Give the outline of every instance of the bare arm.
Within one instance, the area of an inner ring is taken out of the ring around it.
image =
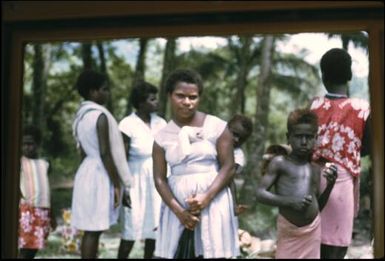
[[[362,141],[361,156],[363,157],[369,155],[371,151],[371,143],[372,143],[371,139],[371,135],[372,131],[371,128],[372,124],[371,115],[369,115],[369,116],[366,122],[365,121],[365,126]]]
[[[129,158],[129,153],[131,141],[130,137],[125,134],[122,132],[123,139],[125,150],[125,152],[127,156],[127,161]],[[131,199],[130,195],[129,190],[124,190],[122,201],[123,206],[131,208]]]
[[[334,186],[337,176],[337,170],[336,166],[332,164],[328,167],[327,167],[322,170],[322,174],[327,180],[327,185],[325,189],[322,193],[318,198],[319,211],[321,212],[324,207],[326,204],[332,190]],[[320,177],[319,173],[321,169],[318,169],[318,171],[317,176]],[[318,184],[316,184],[317,188],[319,188],[319,177],[318,179]]]
[[[280,165],[284,164],[282,155],[277,157],[273,158],[268,166],[266,174],[262,177],[257,188],[256,192],[257,200],[262,203],[268,205],[280,207],[291,208],[298,211],[302,210],[310,204],[312,200],[311,196],[307,195],[301,198],[286,196],[288,195],[281,195],[271,192],[270,191],[271,187],[276,184],[279,178],[281,169],[285,169],[285,167]]]
[[[283,207],[287,206],[283,203],[283,197],[280,196],[274,193],[270,192],[271,187],[274,185],[279,176],[278,171],[278,164],[279,160],[276,156],[270,163],[267,168],[266,174],[262,176],[257,187],[256,194],[257,201],[261,202],[261,203],[270,205],[274,206]]]
[[[114,187],[115,200],[114,200],[116,208],[119,204],[120,190],[120,181],[116,167],[113,160],[110,148],[109,136],[108,123],[107,117],[103,113],[98,117],[97,124],[97,132],[99,144],[100,154],[103,163],[106,169],[112,183]]]
[[[122,132],[123,139],[126,155],[127,155],[127,159],[129,159],[129,153],[131,141],[131,138]]]
[[[167,179],[167,165],[165,157],[165,153],[163,149],[154,141],[152,154],[153,160],[153,173],[155,186],[162,199],[166,204],[175,214],[183,225],[187,228],[191,230],[194,228],[199,219],[191,214],[184,208],[180,204],[173,194],[168,184]]]
[[[216,147],[217,147],[217,155],[220,167],[218,174],[208,189],[205,193],[199,194],[189,198],[187,201],[193,211],[204,209],[219,192],[225,187],[230,184],[234,176],[235,172],[235,168],[233,150],[233,144],[232,135],[227,127],[218,139]]]

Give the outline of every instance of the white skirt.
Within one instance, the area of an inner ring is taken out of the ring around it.
[[[134,182],[135,185],[130,189],[131,204],[131,208],[123,207],[121,211],[121,216],[122,232],[121,237],[126,240],[156,239],[156,232],[159,222],[159,217],[161,202],[161,198],[154,185],[152,157],[149,158],[133,159],[129,163],[130,170],[133,176]]]
[[[227,258],[239,256],[238,226],[236,218],[233,211],[233,201],[230,190],[227,186],[214,198],[206,208],[202,210],[200,217],[200,221],[195,228],[195,256],[203,255],[204,258]],[[155,256],[163,258],[173,258],[177,248],[180,237],[184,228],[174,213],[162,202],[160,217],[160,222],[156,242]],[[205,192],[218,174],[215,172],[208,172],[204,173],[198,173],[182,175],[172,175],[167,179],[172,192],[181,205],[186,208],[188,207],[185,199],[193,194]]]
[[[109,227],[117,222],[119,211],[119,207],[114,209],[114,191],[113,186],[100,158],[96,158],[86,157],[81,164],[78,169],[75,176],[73,191],[72,204],[71,225],[80,230],[91,231],[101,231],[109,229]]]

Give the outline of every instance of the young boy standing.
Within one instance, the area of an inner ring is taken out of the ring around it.
[[[326,189],[321,194],[319,190],[319,183],[321,170],[319,166],[311,162],[312,151],[315,143],[318,124],[316,115],[307,109],[299,109],[290,113],[288,118],[287,125],[288,130],[287,135],[288,142],[292,150],[287,156],[277,156],[273,158],[268,166],[266,174],[262,176],[257,191],[257,200],[265,204],[279,207],[279,214],[277,220],[277,241],[276,258],[320,258],[321,229],[319,213],[324,206],[334,185],[336,178],[336,170],[333,165],[326,168],[322,171],[328,182]],[[274,186],[275,192],[268,191]]]

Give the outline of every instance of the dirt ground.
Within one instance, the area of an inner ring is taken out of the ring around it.
[[[372,248],[368,233],[357,233],[354,237],[351,246],[349,246],[347,254],[344,259],[373,259],[373,248]],[[110,232],[102,235],[101,240],[102,247],[100,248],[99,258],[115,259],[117,254],[118,249],[120,240],[118,232]],[[74,254],[66,254],[60,253],[53,251],[48,252],[42,251],[35,258],[64,259],[77,259],[81,256]],[[144,243],[139,241],[135,243],[134,247],[129,258],[132,259],[139,259],[143,258],[143,251]],[[53,235],[48,238],[51,244],[56,240],[59,240]]]
[[[364,231],[361,232],[363,233],[357,233],[354,237],[351,246],[349,246],[347,254],[344,259],[372,259],[373,257],[373,248],[372,246],[370,237],[368,232]]]
[[[345,259],[373,259],[373,252],[371,230],[370,221],[370,216],[366,214],[361,214],[355,221],[352,243],[349,247]],[[36,258],[63,259],[80,259],[80,253],[68,253],[67,251],[63,251],[63,238],[58,229],[49,235],[47,247],[43,250],[38,252]],[[120,240],[120,229],[119,225],[113,225],[110,230],[102,234],[100,241],[101,244],[99,248],[99,258],[116,259]],[[134,245],[133,249],[130,255],[129,259],[139,259],[143,258],[144,246],[144,242],[138,241]],[[242,258],[249,259],[255,259],[255,256],[250,255]],[[265,259],[269,259],[266,255],[261,257]]]

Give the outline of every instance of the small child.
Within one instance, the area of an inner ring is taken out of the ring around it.
[[[50,231],[50,226],[54,230],[56,227],[56,222],[50,205],[50,189],[48,177],[49,163],[44,159],[38,157],[38,149],[41,139],[41,135],[38,129],[32,125],[25,128],[23,135],[23,145],[22,150],[20,180],[21,197],[19,205],[19,238],[18,242],[19,250],[19,258],[26,259],[33,259],[40,248],[43,249]]]
[[[299,109],[290,113],[288,118],[287,125],[288,130],[287,135],[288,142],[291,147],[291,152],[286,156],[277,156],[273,158],[267,168],[265,176],[263,175],[257,189],[257,200],[265,204],[279,207],[279,214],[277,220],[277,246],[275,258],[287,258],[291,259],[302,258],[320,258],[321,229],[319,213],[325,205],[336,180],[336,168],[332,165],[325,168],[322,171],[328,182],[327,186],[321,195],[319,188],[320,176],[321,168],[310,161],[313,148],[315,144],[318,125],[318,120],[316,115],[308,109]],[[274,186],[275,192],[268,191]]]
[[[236,114],[228,121],[228,127],[233,136],[234,150],[235,175],[241,175],[244,167],[246,163],[246,159],[243,151],[241,147],[244,143],[250,136],[253,128],[251,119],[243,115]],[[237,204],[236,186],[233,178],[230,184],[230,187],[235,204],[235,214],[238,215],[244,212],[248,207],[247,205]]]

